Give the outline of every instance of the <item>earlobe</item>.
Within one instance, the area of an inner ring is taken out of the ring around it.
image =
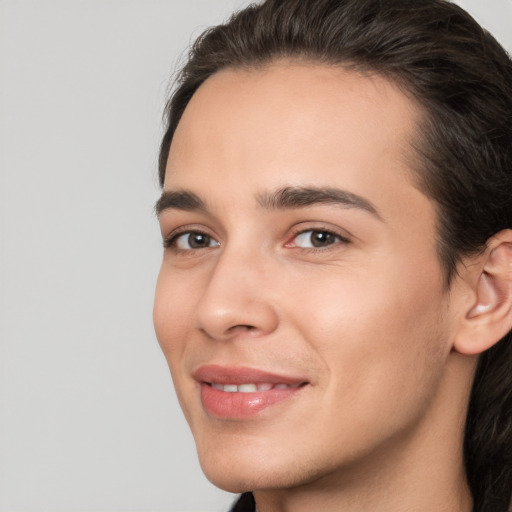
[[[505,336],[512,328],[512,230],[503,230],[489,240],[485,252],[478,258],[479,264],[474,267],[479,274],[476,279],[473,292],[475,299],[465,316],[463,323],[454,341],[454,349],[460,353],[467,355],[475,355],[485,351]]]

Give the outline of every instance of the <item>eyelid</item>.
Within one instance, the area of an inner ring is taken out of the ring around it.
[[[302,225],[293,228],[291,235],[288,239],[289,241],[285,243],[285,247],[294,248],[311,251],[325,251],[340,245],[340,243],[345,245],[351,243],[350,237],[344,230],[336,229],[332,227],[327,227],[324,225],[314,225],[306,227]],[[299,236],[309,232],[322,232],[330,234],[339,239],[336,243],[330,244],[324,247],[301,247],[292,244]]]
[[[285,242],[284,247],[304,250],[317,251],[325,251],[339,246],[351,243],[352,235],[343,229],[322,224],[317,224],[313,222],[303,222],[291,228],[291,233],[286,237],[287,241]],[[163,236],[163,245],[165,249],[172,249],[176,252],[187,253],[197,252],[201,249],[208,249],[220,246],[220,242],[216,234],[202,224],[190,224],[188,225],[183,225],[171,230],[167,235]],[[301,247],[293,244],[299,235],[309,232],[324,232],[332,235],[338,239],[337,241],[324,247]],[[181,235],[197,233],[207,236],[216,242],[216,246],[211,247],[182,249],[176,247],[175,242]]]
[[[177,228],[172,230],[168,235],[163,236],[163,245],[165,249],[171,248],[176,252],[194,252],[199,250],[197,249],[180,249],[176,247],[175,243],[178,238],[186,234],[190,234],[195,233],[204,235],[216,241],[218,246],[220,243],[216,236],[211,233],[208,229],[203,226],[199,225],[187,225],[185,226],[181,226]],[[209,246],[204,249],[210,248]]]

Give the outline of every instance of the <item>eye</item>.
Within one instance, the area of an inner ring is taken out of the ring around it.
[[[348,240],[328,230],[309,230],[298,233],[294,238],[292,244],[293,246],[303,248],[323,248],[341,242],[348,243]]]
[[[164,242],[165,247],[173,247],[178,250],[184,251],[201,249],[220,246],[219,242],[217,241],[209,235],[205,233],[197,231],[188,231],[172,236]]]

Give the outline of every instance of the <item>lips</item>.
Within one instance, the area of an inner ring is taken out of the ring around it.
[[[248,418],[275,404],[291,398],[300,392],[308,383],[306,379],[275,374],[251,368],[241,367],[224,367],[216,365],[205,365],[197,369],[194,374],[194,378],[199,382],[201,390],[201,400],[204,408],[212,417],[228,419],[241,419]]]
[[[214,382],[210,382],[211,386],[215,389],[226,392],[230,392],[253,393],[259,391],[268,391],[272,389],[286,389],[298,387],[301,385],[299,384],[290,385],[286,384],[272,384],[267,382],[263,383],[247,383],[239,385],[233,384],[225,384]]]

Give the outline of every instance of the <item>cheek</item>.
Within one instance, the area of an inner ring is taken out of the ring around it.
[[[157,282],[153,313],[153,318],[156,335],[162,350],[172,371],[182,356],[185,348],[186,334],[192,322],[191,313],[194,309],[195,299],[192,294],[193,286],[189,283],[184,283],[178,274],[170,272],[165,266],[164,260]]]
[[[411,393],[428,394],[442,370],[442,362],[448,351],[441,319],[443,296],[442,279],[436,280],[437,267],[423,273],[414,266],[396,265],[401,271],[394,271],[392,267],[376,272],[351,272],[330,280],[302,295],[307,300],[297,301],[294,313],[308,341],[321,356],[329,371],[330,389],[346,398],[357,395],[361,404],[366,403],[370,406],[390,397],[407,399],[412,398]]]
[[[195,394],[193,383],[185,372],[183,364],[187,351],[187,340],[193,324],[193,312],[195,308],[196,298],[192,292],[195,288],[188,278],[186,282],[180,278],[179,273],[171,272],[165,268],[165,260],[157,281],[154,303],[153,316],[155,331],[160,346],[168,364],[177,397],[187,421],[191,422],[189,407]]]

